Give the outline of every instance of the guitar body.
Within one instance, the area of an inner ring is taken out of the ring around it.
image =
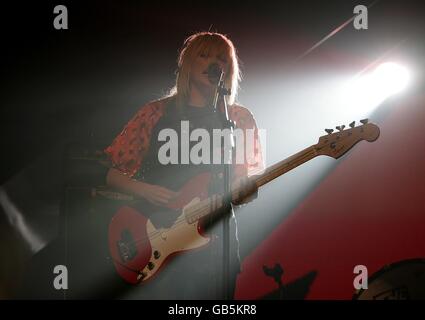
[[[127,282],[134,284],[144,282],[153,277],[164,265],[171,256],[180,252],[201,247],[209,243],[210,238],[203,236],[199,221],[189,223],[184,213],[184,207],[208,198],[208,189],[210,178],[210,173],[202,173],[186,183],[180,191],[178,196],[168,207],[168,212],[158,212],[158,214],[177,214],[178,217],[171,226],[156,228],[153,222],[147,217],[152,217],[157,212],[141,212],[136,208],[129,206],[121,207],[111,219],[108,236],[110,254],[118,274]]]

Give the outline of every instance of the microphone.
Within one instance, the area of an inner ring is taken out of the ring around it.
[[[204,73],[207,74],[210,81],[212,83],[216,82],[217,83],[220,79],[222,75],[223,71],[220,66],[217,63],[213,63],[209,65],[207,69]]]

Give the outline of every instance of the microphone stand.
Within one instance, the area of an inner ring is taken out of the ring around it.
[[[221,122],[222,129],[229,129],[230,134],[227,136],[223,136],[221,143],[223,159],[222,164],[222,174],[224,187],[223,212],[223,266],[222,270],[223,274],[223,296],[225,300],[231,299],[229,290],[230,258],[230,237],[229,233],[230,229],[230,219],[229,214],[232,210],[231,199],[231,182],[232,172],[231,172],[234,156],[234,122],[230,120],[225,96],[230,94],[230,90],[224,87],[224,73],[221,69],[219,80],[214,97],[213,106],[216,118]],[[225,146],[226,146],[225,139],[229,139],[230,150],[226,153]],[[220,101],[223,105],[224,109],[223,113],[218,109]]]

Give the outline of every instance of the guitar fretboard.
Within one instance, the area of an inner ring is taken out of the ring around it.
[[[258,188],[280,176],[304,163],[312,159],[318,155],[313,145],[273,165],[267,168],[263,174],[249,178],[254,181]],[[213,195],[185,209],[184,213],[187,223],[193,223],[221,208],[223,204],[223,196],[219,195]],[[241,192],[241,188],[232,190],[232,200],[237,200]]]

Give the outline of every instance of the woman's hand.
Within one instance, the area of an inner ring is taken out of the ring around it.
[[[254,180],[246,177],[241,178],[237,178],[232,184],[232,203],[236,205],[240,205],[248,203],[254,200],[258,197],[258,188]]]
[[[157,185],[153,185],[145,183],[140,183],[140,187],[138,190],[137,194],[152,203],[161,206],[165,206],[171,202],[176,199],[179,193]]]
[[[179,193],[157,185],[154,185],[131,179],[130,177],[124,174],[117,169],[111,168],[108,172],[106,180],[107,184],[108,185],[121,191],[134,196],[143,198],[156,205],[166,206],[168,204],[177,197]]]

